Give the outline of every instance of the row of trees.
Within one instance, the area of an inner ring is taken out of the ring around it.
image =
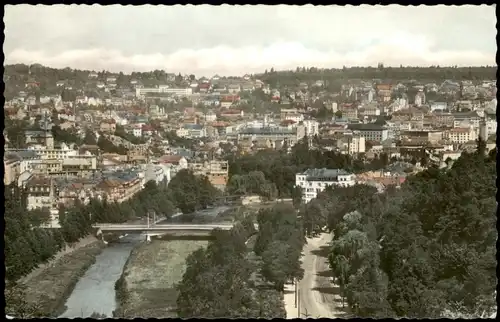
[[[5,252],[6,276],[9,281],[15,281],[32,271],[40,264],[52,258],[64,245],[76,242],[83,237],[91,233],[93,222],[123,222],[130,219],[143,216],[150,210],[155,210],[159,213],[168,216],[172,214],[175,208],[169,199],[165,198],[166,189],[162,189],[154,184],[154,182],[149,182],[144,189],[131,199],[121,204],[93,199],[86,205],[77,202],[74,206],[66,209],[62,206],[59,211],[59,219],[62,229],[46,229],[42,226],[50,220],[50,213],[46,210],[26,210],[25,206],[26,202],[22,190],[15,186],[7,186],[5,192],[5,213],[4,217],[6,222],[5,239]]]
[[[495,307],[496,264],[495,257],[495,244],[497,237],[494,214],[496,209],[495,186],[496,152],[486,157],[480,145],[477,153],[464,153],[449,171],[432,168],[412,177],[399,189],[391,188],[382,193],[375,193],[374,188],[363,186],[328,189],[302,210],[306,228],[312,230],[326,224],[332,228],[334,233],[329,259],[331,268],[342,295],[350,309],[358,317],[397,317],[420,318],[453,317],[488,317]]]
[[[286,318],[286,313],[282,299],[283,285],[291,279],[300,277],[304,274],[300,267],[300,253],[304,240],[296,214],[293,208],[280,205],[271,209],[263,210],[258,214],[259,232],[253,249],[246,244],[256,232],[252,218],[248,216],[235,225],[231,231],[214,230],[213,239],[206,249],[199,249],[187,258],[187,268],[182,280],[178,285],[179,295],[177,301],[177,307],[179,318]]]
[[[301,82],[305,82],[311,84],[319,80],[324,80],[326,83],[327,90],[338,92],[343,84],[348,80],[353,79],[363,79],[370,80],[375,79],[399,81],[417,80],[427,82],[433,82],[437,83],[446,80],[492,80],[496,78],[496,69],[494,66],[472,67],[402,67],[387,67],[379,66],[378,68],[372,67],[354,67],[338,69],[324,69],[299,67],[294,71],[272,71],[256,75],[256,78],[260,79],[274,87],[278,85],[295,86]]]
[[[170,183],[168,188],[164,182],[158,185],[153,181],[149,181],[144,188],[130,199],[122,203],[110,202],[106,200],[91,199],[88,204],[77,203],[71,207],[59,207],[59,221],[62,229],[46,229],[42,226],[50,220],[50,213],[46,210],[26,210],[26,198],[21,189],[16,186],[7,186],[5,192],[5,219],[7,228],[5,232],[5,254],[6,276],[9,281],[15,281],[32,271],[40,264],[50,259],[67,244],[74,243],[92,232],[92,223],[120,223],[129,220],[147,216],[153,210],[158,217],[163,216],[168,217],[175,213],[177,208],[186,213],[206,207],[212,203],[217,193],[206,177],[198,177],[186,170],[182,170]]]
[[[265,197],[272,200],[276,198],[278,193],[276,185],[265,178],[265,174],[261,171],[253,171],[247,174],[236,174],[232,176],[227,185],[226,190],[229,195],[252,195],[254,194]]]

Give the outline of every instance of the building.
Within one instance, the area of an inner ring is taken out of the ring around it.
[[[337,140],[337,147],[341,153],[346,153],[350,155],[361,153],[365,153],[366,151],[365,141],[366,141],[364,137],[356,133],[355,134],[351,133],[347,133]]]
[[[449,130],[445,132],[445,138],[449,140],[451,143],[460,144],[466,143],[471,141],[475,141],[477,138],[477,134],[473,126],[469,126],[471,127],[461,128],[454,128]]]
[[[146,167],[145,176],[145,182],[154,181],[157,185],[164,181],[166,179],[167,179],[166,173],[167,167],[164,167],[160,165],[150,164],[149,163]]]
[[[165,155],[158,160],[158,163],[170,169],[171,177],[175,176],[177,172],[181,170],[189,168],[188,167],[188,163],[186,158],[180,155]]]
[[[222,161],[212,160],[207,162],[201,163],[189,163],[188,168],[192,170],[195,175],[205,175],[213,186],[221,190],[225,190],[225,189],[229,175],[229,166],[228,161]]]
[[[348,124],[348,129],[352,131],[356,131],[368,141],[373,141],[378,142],[385,141],[388,137],[388,129],[383,126],[375,124]]]
[[[101,120],[100,126],[99,128],[101,132],[105,133],[109,133],[111,134],[115,132],[116,130],[116,121],[113,119],[106,119],[102,121]]]
[[[4,185],[8,185],[12,183],[17,183],[17,179],[21,173],[21,159],[18,155],[14,154],[4,155]]]
[[[132,145],[127,151],[127,162],[132,163],[143,163],[147,161],[148,159],[149,153],[149,149],[147,144],[138,144],[136,145]]]
[[[287,127],[271,127],[269,126],[258,128],[249,127],[241,129],[238,133],[237,136],[238,141],[242,140],[249,139],[253,141],[264,140],[268,140],[272,142],[281,141],[287,141],[290,146],[294,145],[305,136],[306,131],[304,125],[299,125],[296,127],[291,129]]]
[[[54,187],[52,179],[47,177],[40,176],[36,176],[29,180],[26,185],[27,201],[27,210],[40,209],[49,209],[56,208],[55,202],[56,200],[54,196]]]
[[[421,144],[430,143],[435,144],[439,142],[443,139],[443,132],[436,130],[429,130],[425,131],[421,130],[409,130],[401,132],[400,139],[413,143],[417,143]]]
[[[162,87],[154,88],[136,88],[136,97],[140,97],[145,95],[148,94],[153,94],[157,93],[170,94],[174,96],[176,96],[183,97],[192,95],[193,91],[193,89],[189,87],[187,88],[168,88],[168,86],[160,86]]]
[[[96,185],[96,194],[102,197],[106,197],[108,201],[114,201],[120,203],[129,199],[139,191],[142,189],[142,181],[138,174],[134,172],[121,171],[117,171],[110,174],[105,174],[103,181]]]
[[[302,198],[303,202],[308,203],[329,186],[340,186],[344,187],[353,186],[355,183],[355,175],[347,172],[341,169],[324,169],[309,169],[304,172],[296,174],[296,187],[300,187],[302,191]]]
[[[305,128],[306,135],[309,137],[312,137],[316,135],[319,135],[319,122],[318,122],[314,120],[305,120],[304,119],[303,124]]]
[[[25,141],[27,145],[43,145],[47,148],[51,149],[54,148],[54,139],[51,132],[49,131],[37,131],[27,130],[24,132],[25,136]]]
[[[207,136],[206,129],[203,125],[197,124],[186,124],[181,128],[176,130],[176,135],[180,137],[197,138],[202,138]]]

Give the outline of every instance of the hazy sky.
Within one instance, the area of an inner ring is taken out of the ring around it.
[[[496,41],[495,8],[491,6],[465,6],[459,7],[435,6],[431,7],[375,6],[346,7],[328,6],[207,6],[99,6],[69,5],[37,6],[23,5],[5,7],[5,35],[4,52],[7,63],[39,63],[47,66],[130,72],[163,69],[169,72],[194,73],[198,75],[241,75],[245,73],[261,72],[265,69],[290,69],[299,66],[331,67],[376,65],[382,61],[386,66],[413,65],[495,65]]]

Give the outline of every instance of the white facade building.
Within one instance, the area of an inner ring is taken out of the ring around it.
[[[304,120],[304,118],[303,114],[297,113],[295,114],[286,114],[285,116],[285,120],[287,120],[295,122],[297,124],[302,121]]]
[[[450,131],[445,132],[445,137],[452,143],[460,144],[465,143],[476,140],[478,135],[477,131],[475,130],[473,126],[471,126],[467,128],[455,128],[448,130]]]
[[[149,164],[146,166],[145,177],[145,182],[153,181],[157,184],[161,183],[165,178],[165,172],[163,167],[159,165]]]
[[[340,186],[344,187],[353,186],[355,183],[355,175],[347,172],[341,169],[309,169],[304,172],[296,174],[296,186],[301,188],[302,192],[302,198],[303,202],[308,203],[329,186]]]
[[[319,135],[319,122],[318,122],[314,120],[306,120],[302,122],[305,128],[306,134],[308,137],[312,137],[316,135]]]
[[[169,88],[166,86],[160,86],[162,87],[154,88],[136,88],[136,97],[139,97],[144,95],[147,93],[163,93],[170,94],[178,96],[188,96],[192,95],[194,89],[190,88]]]

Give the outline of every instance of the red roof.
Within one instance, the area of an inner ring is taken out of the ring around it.
[[[222,113],[223,115],[226,114],[226,115],[229,114],[240,114],[241,112],[240,110],[234,109],[229,109],[227,110]]]
[[[220,121],[219,122],[215,122],[211,123],[211,126],[216,127],[225,127],[229,125],[229,123]]]
[[[159,162],[161,163],[172,164],[178,164],[182,157],[183,156],[175,155],[164,155],[164,156],[160,158]]]
[[[142,131],[153,131],[153,130],[152,126],[145,124],[143,125],[142,126]]]

